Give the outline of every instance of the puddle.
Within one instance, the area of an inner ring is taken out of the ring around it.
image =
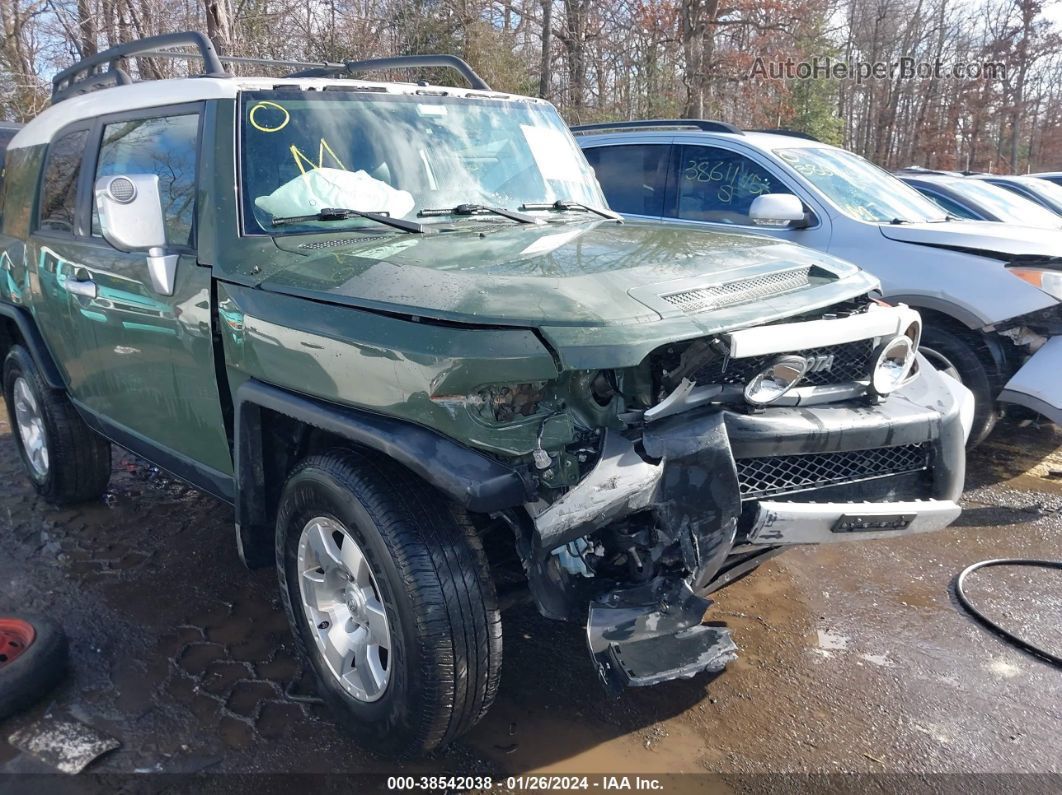
[[[615,732],[587,721],[573,720],[561,714],[533,711],[507,722],[501,715],[508,711],[503,708],[493,712],[466,738],[466,742],[510,774],[560,773],[576,771],[588,774],[623,774],[705,773],[707,769],[701,760],[706,754],[706,743],[693,729],[678,721],[669,721],[617,736]]]

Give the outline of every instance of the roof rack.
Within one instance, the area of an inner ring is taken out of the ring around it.
[[[457,56],[445,55],[418,55],[390,57],[347,62],[343,64],[333,64],[315,65],[301,71],[293,73],[287,76],[296,78],[311,77],[329,77],[344,74],[352,75],[371,71],[413,68],[450,68],[461,74],[468,82],[473,89],[489,91],[491,87],[472,68],[467,62]]]
[[[192,31],[151,37],[118,45],[82,60],[57,74],[52,81],[52,100],[54,104],[75,95],[82,94],[100,87],[132,84],[132,80],[128,73],[119,65],[120,59],[151,54],[155,51],[182,46],[195,46],[205,63],[207,77],[228,77],[220,59],[208,37],[199,32]],[[107,66],[107,71],[99,71],[102,66]]]
[[[725,122],[711,120],[689,119],[671,119],[669,120],[645,120],[623,121],[576,125],[570,128],[573,133],[578,134],[610,130],[669,128],[694,128],[707,132],[720,132],[738,134],[743,134],[741,130],[735,126]]]
[[[222,64],[236,64],[274,66],[297,70],[285,77],[328,77],[377,70],[406,68],[442,67],[455,69],[467,80],[473,89],[490,91],[490,87],[464,60],[452,55],[414,55],[340,63],[295,61],[236,56],[219,56],[208,37],[200,32],[191,31],[150,37],[116,46],[82,60],[53,77],[52,104],[57,103],[72,96],[83,94],[98,88],[130,84],[134,81],[120,63],[122,59],[139,56],[178,59],[202,58],[205,65],[204,77],[229,77]],[[173,49],[191,46],[195,51]]]
[[[752,132],[780,135],[799,138],[816,142],[821,142],[819,139],[807,133],[787,128],[762,128],[760,129],[753,129],[747,131]]]

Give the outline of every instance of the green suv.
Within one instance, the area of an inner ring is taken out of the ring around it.
[[[926,365],[917,352],[922,323],[914,310],[878,301],[873,277],[834,257],[764,237],[622,222],[607,208],[593,173],[553,107],[545,101],[494,92],[462,62],[449,56],[324,64],[281,78],[229,76],[205,37],[191,32],[134,42],[83,61],[55,77],[53,105],[19,131],[7,150],[0,242],[0,332],[4,394],[27,473],[42,496],[58,504],[99,498],[108,485],[111,441],[235,507],[235,541],[247,566],[275,565],[294,634],[338,717],[367,743],[403,754],[441,747],[474,725],[492,704],[501,671],[501,607],[528,597],[547,617],[586,623],[590,661],[610,691],[720,670],[736,653],[726,628],[702,623],[711,593],[793,544],[888,538],[945,527],[957,517],[972,404],[968,390]],[[206,65],[200,77],[136,83],[121,64],[144,53],[190,56],[192,46]],[[398,66],[454,67],[472,88],[355,80],[354,73]]]

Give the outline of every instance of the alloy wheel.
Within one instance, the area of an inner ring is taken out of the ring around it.
[[[329,670],[346,692],[360,701],[373,702],[382,696],[390,680],[390,663],[391,639],[386,613],[376,578],[360,547],[342,524],[328,517],[315,517],[304,526],[299,540],[297,561],[303,610],[318,648]]]
[[[37,400],[25,378],[20,376],[14,382],[13,390],[14,408],[17,427],[21,443],[34,474],[40,479],[46,478],[49,470],[49,454],[43,416],[40,410]]]

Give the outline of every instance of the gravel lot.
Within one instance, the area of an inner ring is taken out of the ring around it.
[[[1003,426],[971,459],[963,519],[949,531],[909,539],[793,550],[719,595],[713,616],[731,627],[741,655],[723,674],[631,692],[608,701],[591,671],[581,627],[548,623],[526,607],[505,614],[505,659],[500,697],[484,723],[448,753],[402,766],[368,755],[339,733],[327,714],[297,698],[313,689],[301,678],[271,570],[247,572],[236,557],[230,508],[184,487],[129,456],[116,457],[112,489],[101,504],[61,511],[38,501],[21,473],[7,421],[0,421],[0,609],[43,611],[61,619],[71,639],[71,677],[36,710],[0,724],[0,774],[48,769],[5,742],[10,733],[48,711],[75,717],[123,743],[90,769],[105,772],[366,772],[512,774],[539,771],[594,773],[718,772],[738,782],[744,773],[834,773],[1062,772],[1062,678],[1059,671],[1005,645],[959,612],[948,589],[954,575],[971,562],[994,557],[1062,558],[1062,437],[1055,428]],[[1058,649],[1062,612],[1062,582],[1057,571],[992,569],[977,574],[969,593],[1011,627]]]

